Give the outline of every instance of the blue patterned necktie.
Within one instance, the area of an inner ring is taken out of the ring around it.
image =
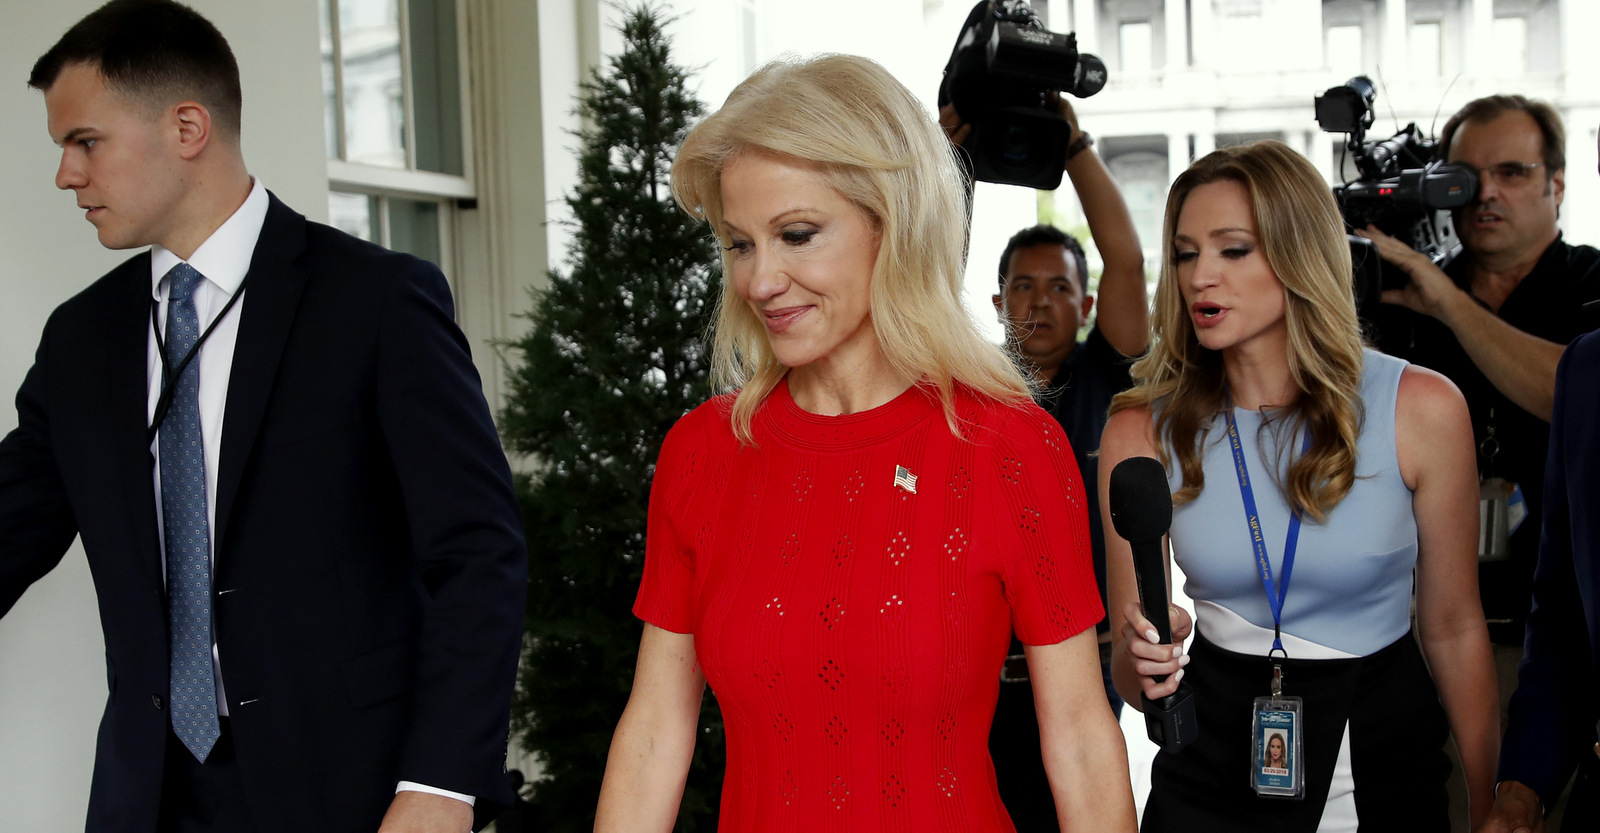
[[[205,469],[198,396],[200,362],[196,357],[178,377],[167,382],[177,386],[170,409],[159,431],[161,490],[169,603],[170,679],[169,698],[173,731],[199,761],[204,762],[220,734],[212,664],[211,568]],[[168,271],[169,291],[166,331],[167,367],[175,369],[201,335],[193,295],[202,275],[185,262]]]

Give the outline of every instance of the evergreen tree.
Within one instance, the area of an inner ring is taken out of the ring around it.
[[[501,426],[508,449],[531,457],[538,469],[518,482],[530,552],[526,647],[513,723],[521,743],[544,763],[544,779],[531,785],[542,830],[590,831],[609,742],[630,690],[641,627],[630,611],[642,572],[650,484],[661,442],[675,420],[709,396],[707,349],[703,341],[720,288],[718,255],[706,230],[674,206],[668,184],[672,155],[703,108],[686,88],[687,71],[674,63],[660,13],[642,6],[624,11],[624,49],[584,85],[578,108],[587,126],[581,135],[580,183],[566,201],[576,218],[567,274],[551,270],[548,289],[535,293],[529,334],[509,346],[524,359],[514,372]],[[723,767],[722,722],[708,693],[678,830],[714,830]]]

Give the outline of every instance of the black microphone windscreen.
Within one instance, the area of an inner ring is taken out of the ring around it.
[[[1110,475],[1108,499],[1113,525],[1118,534],[1129,542],[1158,541],[1169,529],[1172,516],[1172,500],[1165,469],[1159,461],[1150,457],[1136,456],[1125,459],[1116,465]]]

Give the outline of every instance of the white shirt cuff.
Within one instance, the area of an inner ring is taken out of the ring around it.
[[[402,781],[397,784],[396,793],[404,791],[412,791],[436,795],[454,799],[464,802],[470,806],[475,806],[475,797],[470,795],[462,794],[408,781]]]

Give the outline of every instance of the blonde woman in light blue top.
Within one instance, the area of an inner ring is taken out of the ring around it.
[[[1154,456],[1166,464],[1176,503],[1169,550],[1185,572],[1199,625],[1189,651],[1159,644],[1139,609],[1128,544],[1107,534],[1108,578],[1115,637],[1114,678],[1128,702],[1167,696],[1184,680],[1194,689],[1200,740],[1180,754],[1157,755],[1144,830],[1354,831],[1359,821],[1370,829],[1448,830],[1443,784],[1449,766],[1438,752],[1400,774],[1384,743],[1398,731],[1442,748],[1447,720],[1465,769],[1474,821],[1489,810],[1498,739],[1495,685],[1475,579],[1477,486],[1470,425],[1462,396],[1442,375],[1363,349],[1355,312],[1349,254],[1337,206],[1313,165],[1279,142],[1261,142],[1208,154],[1177,179],[1169,196],[1151,350],[1134,368],[1136,387],[1116,398],[1102,444],[1102,487],[1115,464],[1130,456]],[[1268,695],[1274,664],[1284,668],[1284,694],[1303,698],[1305,794],[1301,801],[1262,798],[1249,787],[1254,736],[1247,732],[1253,698]],[[1189,634],[1194,619],[1174,607],[1174,638]],[[1418,638],[1409,634],[1412,580],[1416,586]],[[1247,494],[1254,498],[1258,533],[1246,524]],[[1295,540],[1292,581],[1285,570],[1289,540]],[[1279,637],[1288,659],[1267,657]],[[1236,426],[1239,456],[1226,436]]]

